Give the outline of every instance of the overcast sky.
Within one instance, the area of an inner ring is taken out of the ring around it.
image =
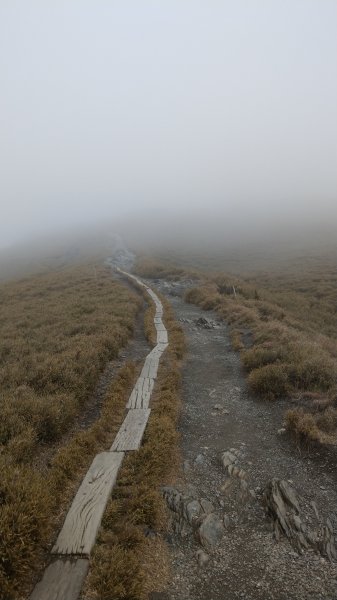
[[[154,207],[155,212],[221,214],[227,222],[239,219],[299,218],[299,213],[337,221],[337,0],[0,0],[0,195],[1,201],[0,246],[60,227],[100,221],[119,215],[136,214]]]

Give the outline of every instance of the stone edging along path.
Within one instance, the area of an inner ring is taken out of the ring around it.
[[[140,446],[151,410],[149,404],[161,356],[168,346],[168,334],[162,320],[163,306],[156,294],[139,279],[135,276],[117,268],[118,272],[130,279],[145,290],[155,304],[156,310],[154,322],[157,333],[157,344],[147,356],[143,368],[126,405],[128,412],[109,451],[96,455],[80,486],[66,517],[65,521],[52,550],[53,559],[46,569],[41,580],[33,590],[29,600],[77,600],[89,567],[89,557],[95,542],[105,508],[117,478],[118,472],[126,452],[137,450]]]

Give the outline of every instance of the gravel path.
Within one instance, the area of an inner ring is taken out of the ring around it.
[[[187,304],[180,298],[169,295],[169,299],[184,327],[187,343],[187,355],[183,366],[182,409],[180,424],[182,458],[184,462],[184,481],[177,486],[182,492],[198,499],[203,497],[212,503],[217,514],[226,520],[226,530],[219,544],[207,550],[208,562],[202,567],[196,556],[201,547],[191,527],[184,536],[173,532],[168,537],[172,558],[172,585],[163,597],[173,600],[259,599],[264,600],[336,600],[337,566],[310,549],[300,556],[286,538],[276,541],[260,501],[262,489],[272,477],[288,480],[299,493],[301,505],[309,526],[316,523],[310,502],[314,500],[322,517],[330,516],[336,529],[336,473],[327,457],[302,455],[286,437],[277,433],[282,424],[286,402],[272,403],[260,402],[249,396],[240,363],[239,355],[232,350],[226,325],[218,320],[217,315]],[[256,498],[247,503],[242,502],[237,486],[227,491],[221,489],[226,479],[220,460],[220,453],[231,448],[239,450],[241,454],[239,466],[248,473],[249,488],[255,492]],[[201,316],[216,322],[216,328],[207,329],[195,323]],[[170,292],[167,285],[159,284],[158,290],[165,293]]]

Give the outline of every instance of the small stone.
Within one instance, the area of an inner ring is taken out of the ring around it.
[[[215,410],[221,411],[223,407],[221,407],[223,406],[219,404],[215,404],[213,407],[214,411]]]
[[[200,503],[196,500],[192,500],[186,505],[185,510],[186,517],[188,522],[192,525],[194,521],[198,518],[202,510]]]
[[[205,514],[208,514],[214,511],[214,509],[213,505],[209,500],[202,498],[200,500],[200,504]]]
[[[230,525],[230,518],[226,513],[223,518],[223,522],[226,529],[228,529]]]
[[[199,549],[196,554],[199,566],[202,567],[204,567],[209,561],[210,556],[201,549]]]
[[[196,465],[200,465],[204,463],[204,459],[205,460],[203,455],[202,454],[198,454],[194,461]]]
[[[190,462],[189,460],[185,460],[183,464],[183,468],[184,472],[185,472],[189,471],[191,467]]]
[[[277,432],[278,435],[284,435],[286,433],[286,429],[282,427],[283,428],[278,429]]]

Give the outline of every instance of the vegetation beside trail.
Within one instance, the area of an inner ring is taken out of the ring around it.
[[[125,459],[115,488],[104,517],[100,536],[94,552],[92,563],[83,597],[87,600],[123,600],[145,600],[150,592],[164,590],[169,576],[169,560],[163,536],[167,526],[165,505],[160,490],[161,485],[169,483],[175,476],[179,467],[178,440],[176,426],[180,405],[180,363],[185,347],[184,336],[182,330],[175,320],[169,304],[161,297],[164,307],[164,319],[169,335],[169,347],[162,356],[155,387],[151,400],[151,413],[141,448],[136,452],[129,453]],[[153,340],[153,305],[151,304],[145,316],[145,321],[148,337]]]
[[[87,429],[71,434],[70,430],[78,413],[84,408],[107,361],[115,357],[132,333],[134,321],[142,300],[122,285],[113,282],[110,272],[102,267],[83,266],[43,275],[4,285],[0,287],[2,336],[0,343],[1,360],[0,379],[2,417],[0,427],[1,467],[0,497],[0,600],[10,600],[20,597],[32,587],[34,574],[43,564],[47,553],[63,520],[65,511],[94,456],[110,444],[123,419],[127,398],[133,386],[136,374],[135,366],[131,364],[124,365],[108,390],[98,419]]]
[[[199,279],[186,295],[186,301],[197,304],[205,310],[215,310],[230,325],[233,347],[240,352],[243,365],[247,374],[249,387],[255,395],[265,399],[275,400],[282,398],[289,398],[289,409],[285,416],[288,429],[302,442],[316,442],[335,445],[337,437],[337,275],[333,264],[329,261],[317,261],[313,264],[306,262],[298,264],[296,270],[290,262],[289,268],[273,274],[272,270],[243,277],[225,274],[219,271],[213,273],[197,272],[191,260],[187,268],[181,267],[182,259],[176,269],[164,262],[143,259],[136,269],[151,277],[171,277],[175,272],[175,279]]]

